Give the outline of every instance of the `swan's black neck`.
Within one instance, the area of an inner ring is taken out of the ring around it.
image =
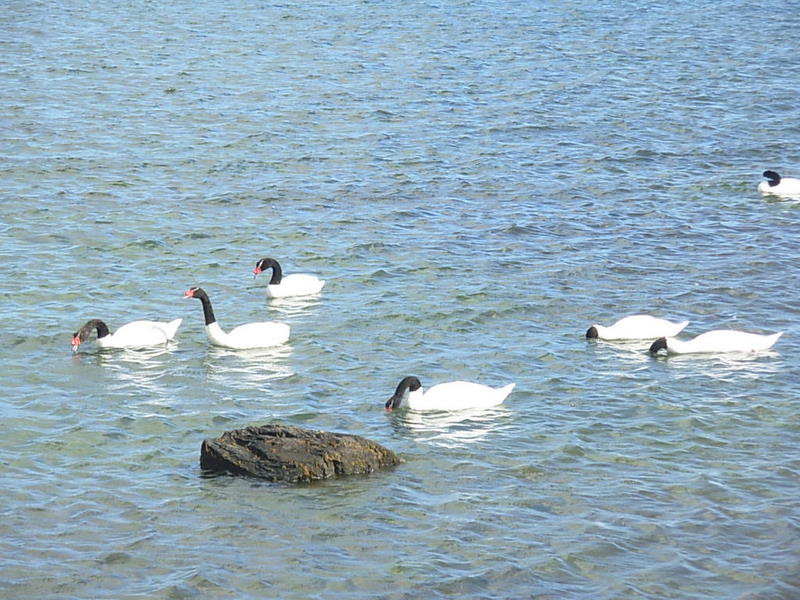
[[[272,285],[281,283],[282,277],[282,269],[278,261],[272,258],[262,258],[257,264],[258,268],[264,271],[271,268],[272,270],[272,275],[269,283]]]
[[[197,289],[194,293],[192,297],[200,299],[203,309],[205,321],[206,326],[207,326],[217,321],[216,320],[210,300],[205,292],[201,289]]]
[[[394,395],[386,402],[385,407],[388,410],[393,410],[399,408],[403,400],[409,392],[418,390],[421,386],[421,384],[418,378],[413,376],[410,376],[403,378],[397,387]]]
[[[771,170],[766,170],[768,171],[764,171],[763,175],[768,181],[770,187],[773,187],[779,185],[781,180],[781,176],[776,172]]]
[[[108,327],[102,320],[96,319],[91,319],[84,324],[79,331],[74,333],[73,337],[78,337],[81,342],[86,341],[91,333],[94,328],[97,333],[97,339],[100,339],[110,334]]]
[[[660,350],[667,350],[667,341],[665,337],[661,337],[654,341],[649,348],[649,352],[655,354]]]
[[[422,386],[418,378],[414,376],[409,376],[404,378],[403,378],[396,388],[395,395],[401,396],[407,391],[414,391],[418,390]]]

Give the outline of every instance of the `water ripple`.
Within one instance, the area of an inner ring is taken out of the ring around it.
[[[4,5],[0,80],[4,84],[2,154],[3,396],[5,481],[0,576],[8,597],[195,597],[380,598],[525,597],[529,598],[796,597],[797,480],[794,359],[800,337],[795,297],[798,201],[760,197],[755,188],[765,167],[799,176],[797,90],[796,15],[778,3],[733,8],[684,3],[643,7],[529,2],[349,3],[115,4],[98,11],[73,2]],[[268,421],[363,434],[396,450],[405,461],[392,472],[292,488],[234,477],[205,477],[197,465],[200,442],[229,429]],[[721,327],[786,332],[772,352],[752,356],[650,357],[647,343],[593,343],[583,337],[587,326],[637,312],[691,320],[687,335]],[[502,407],[477,413],[386,415],[382,403],[407,373],[434,382],[461,379],[518,384]],[[92,316],[117,327],[137,318],[185,318],[174,344],[152,351],[70,351],[70,333]],[[292,326],[286,347],[243,354],[209,346],[198,305],[181,301],[183,289],[199,284],[210,290],[223,326],[274,318]],[[320,297],[284,302],[268,301],[251,265],[264,254],[279,257],[288,269],[318,273],[329,282]],[[783,15],[765,43],[763,14]]]

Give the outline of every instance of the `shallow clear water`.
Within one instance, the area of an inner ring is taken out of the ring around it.
[[[764,168],[800,175],[799,14],[792,2],[734,3],[487,2],[325,2],[109,3],[102,10],[71,2],[7,2],[0,16],[0,160],[3,300],[0,579],[3,596],[19,598],[670,598],[793,598],[800,594],[798,488],[798,263],[800,202],[762,198],[754,191]],[[198,465],[200,442],[229,429],[271,421],[365,435],[399,452],[406,461],[393,472],[291,488],[231,477],[205,477]],[[586,327],[639,312],[692,321],[686,335],[720,327],[786,332],[772,352],[759,356],[650,358],[643,344],[587,343]],[[458,378],[518,386],[501,409],[461,414],[384,414],[383,405],[400,378],[413,373],[429,384]],[[137,318],[185,318],[176,342],[162,351],[70,351],[70,334],[93,316],[116,328]],[[271,318],[291,324],[291,342],[277,351],[236,352],[208,347],[199,303],[181,297],[192,284],[208,290],[222,327]],[[262,255],[279,258],[287,271],[314,272],[328,281],[320,297],[301,302],[268,302],[250,270]]]

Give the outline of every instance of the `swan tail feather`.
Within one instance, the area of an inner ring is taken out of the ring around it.
[[[179,318],[174,320],[167,323],[165,329],[166,336],[168,340],[172,340],[176,334],[176,333],[182,322],[183,318]]]
[[[506,398],[513,390],[516,384],[515,383],[511,383],[501,388],[497,389],[499,401],[498,403],[502,403]]]

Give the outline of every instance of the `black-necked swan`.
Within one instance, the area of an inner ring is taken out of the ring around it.
[[[88,321],[77,331],[72,335],[72,351],[77,351],[80,345],[87,340],[94,329],[97,333],[97,345],[102,348],[142,348],[164,344],[174,338],[177,330],[182,322],[181,318],[168,322],[162,322],[147,320],[138,320],[125,324],[112,334],[105,322],[99,319],[92,319]]]
[[[257,262],[253,271],[256,276],[266,270],[272,268],[272,275],[266,290],[267,297],[278,298],[313,295],[319,293],[326,282],[313,275],[302,273],[283,275],[282,269],[278,261],[272,258],[262,258]]]
[[[290,333],[290,328],[287,324],[275,322],[257,322],[241,325],[227,333],[220,327],[215,318],[212,306],[207,294],[202,288],[193,287],[185,292],[184,297],[196,298],[201,301],[204,313],[206,333],[212,344],[233,349],[250,349],[270,347],[282,344],[288,340]]]
[[[800,179],[787,177],[782,177],[776,172],[771,170],[763,171],[763,177],[768,180],[760,182],[758,186],[758,191],[764,194],[770,194],[784,196],[800,197]]]
[[[776,342],[783,332],[763,335],[733,330],[714,330],[699,335],[691,340],[683,341],[670,337],[662,337],[653,342],[649,349],[650,353],[657,354],[660,350],[664,350],[669,354],[751,352],[763,351],[772,347]]]
[[[690,321],[684,321],[677,323],[647,315],[630,315],[619,320],[611,326],[593,325],[587,330],[586,337],[607,340],[633,340],[675,336],[688,325]]]
[[[418,378],[413,376],[409,376],[402,379],[398,385],[393,396],[385,403],[385,409],[389,411],[400,408],[406,408],[417,411],[450,410],[455,410],[477,408],[487,408],[501,404],[516,385],[512,383],[500,388],[494,388],[481,384],[463,381],[457,381],[442,383],[435,385],[428,390],[424,391]]]

